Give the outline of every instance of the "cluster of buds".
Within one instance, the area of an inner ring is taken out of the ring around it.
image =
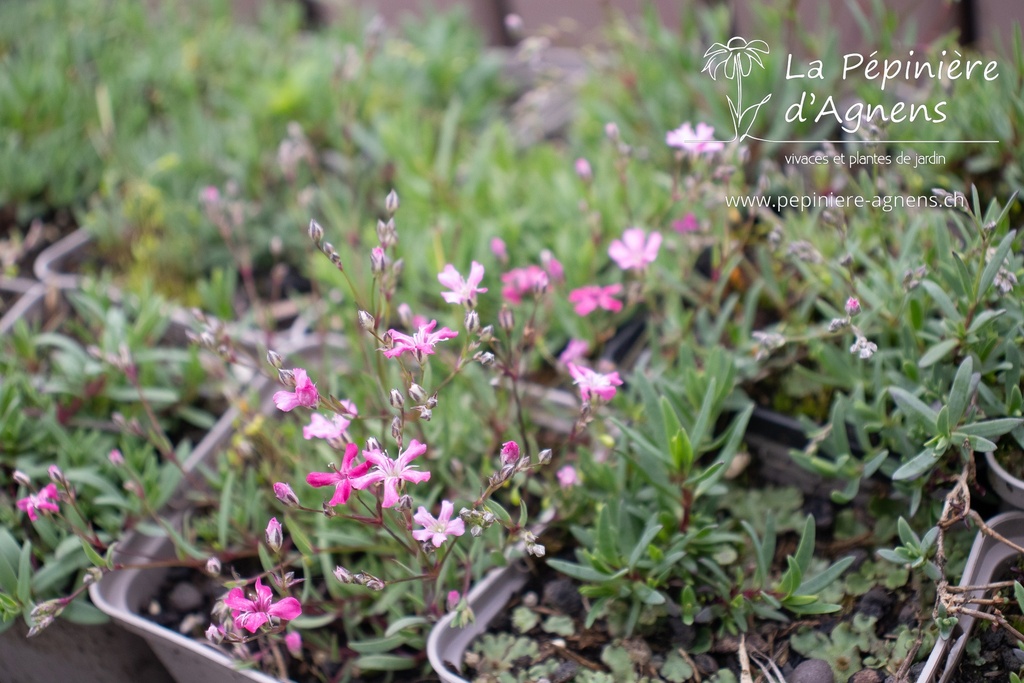
[[[495,516],[492,512],[485,510],[482,511],[463,507],[460,511],[459,516],[462,521],[470,528],[470,532],[473,537],[479,537],[483,531],[491,526],[497,521]]]
[[[920,285],[921,281],[927,274],[927,266],[923,265],[913,269],[907,269],[903,275],[902,284],[905,291],[910,291]]]
[[[523,542],[527,553],[539,558],[544,557],[546,550],[544,545],[537,542],[537,537],[531,532],[527,530],[523,530],[521,536]]]
[[[311,240],[314,244],[335,266],[339,270],[344,270],[339,254],[330,242],[324,241],[324,231],[321,225],[315,220],[311,220],[308,227],[308,234]]]
[[[830,323],[828,329],[830,333],[834,333],[844,329],[852,324],[852,318],[861,312],[861,305],[859,301],[856,297],[849,297],[845,304],[846,317],[833,319]]]
[[[33,624],[29,630],[27,636],[32,637],[37,635],[46,628],[51,625],[56,618],[62,613],[67,603],[66,599],[62,598],[58,599],[53,599],[42,603],[33,608],[30,617]]]
[[[803,262],[813,264],[819,264],[823,262],[823,258],[821,254],[811,243],[804,240],[798,240],[791,243],[787,250],[787,255],[791,256]]]
[[[194,319],[200,326],[200,331],[196,333],[190,330],[186,334],[189,342],[213,353],[223,360],[230,362],[235,362],[237,358],[234,342],[225,323],[214,316],[209,315],[198,309],[192,309],[191,313]]]
[[[395,246],[398,241],[398,237],[393,217],[386,222],[378,220],[376,230],[378,241],[380,245],[384,250]]]
[[[349,571],[345,568],[339,565],[334,571],[334,575],[341,583],[361,585],[373,591],[381,591],[385,588],[386,584],[383,580],[369,573],[361,572],[354,574]]]
[[[858,332],[855,343],[850,348],[850,353],[857,355],[861,360],[866,360],[871,358],[877,350],[877,345],[866,338]]]

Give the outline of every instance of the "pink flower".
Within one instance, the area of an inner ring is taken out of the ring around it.
[[[38,494],[30,494],[24,498],[20,499],[16,502],[16,507],[26,513],[31,521],[37,521],[40,512],[59,512],[59,507],[54,501],[59,501],[59,496],[55,484],[51,483],[41,489]]]
[[[705,154],[712,154],[724,149],[724,143],[713,140],[714,128],[704,123],[698,123],[695,131],[690,123],[684,123],[681,127],[666,134],[666,144],[670,146],[687,152],[694,156]]]
[[[459,604],[461,600],[461,594],[456,590],[450,590],[447,596],[447,604],[449,611],[453,611]]]
[[[272,589],[262,584],[261,579],[257,578],[255,585],[256,594],[254,599],[247,599],[241,588],[232,588],[224,599],[224,604],[231,609],[236,627],[254,633],[264,624],[271,621],[275,617],[284,620],[293,620],[301,614],[301,605],[297,599],[293,597],[283,598],[275,604],[272,601]]]
[[[379,450],[366,450],[363,454],[367,461],[376,467],[370,472],[355,479],[351,482],[353,487],[358,490],[362,490],[375,483],[382,482],[384,487],[384,493],[382,503],[383,507],[390,508],[398,502],[398,488],[403,481],[414,483],[422,483],[428,481],[431,473],[416,470],[410,463],[427,450],[425,445],[413,439],[406,450],[400,453],[396,460],[391,460],[386,453]]]
[[[524,295],[539,293],[546,289],[549,283],[549,275],[540,267],[533,264],[524,268],[516,268],[502,275],[501,280],[504,285],[502,292],[502,296],[511,303],[520,304]]]
[[[210,185],[203,188],[200,193],[200,201],[205,204],[214,204],[220,201],[220,193],[217,187]]]
[[[440,513],[436,519],[430,514],[424,506],[420,506],[414,517],[415,521],[425,528],[421,530],[412,531],[413,538],[421,542],[431,541],[435,547],[440,547],[449,536],[462,536],[465,532],[465,526],[463,520],[459,518],[452,520],[453,504],[446,499],[442,503]]]
[[[301,634],[297,631],[291,631],[285,635],[284,642],[288,651],[294,658],[301,659],[302,653],[302,641]]]
[[[579,178],[585,182],[592,180],[592,169],[587,159],[581,157],[575,160],[575,170]]]
[[[509,441],[502,444],[501,453],[503,462],[506,464],[511,464],[517,462],[520,456],[520,449],[518,445],[515,441]]]
[[[589,351],[589,344],[584,340],[574,339],[570,339],[566,347],[559,356],[559,361],[564,364],[572,363],[583,357]]]
[[[370,467],[370,463],[366,462],[353,466],[353,462],[357,455],[359,450],[358,446],[353,443],[349,443],[344,454],[341,467],[325,473],[313,472],[306,476],[307,484],[314,487],[335,486],[335,492],[328,503],[331,507],[341,504],[345,504],[350,496],[353,485],[352,480],[366,474]]]
[[[108,457],[109,462],[116,467],[122,466],[125,461],[123,455],[119,449],[112,449],[109,454]]]
[[[339,414],[333,414],[329,419],[318,413],[312,413],[310,424],[303,426],[303,437],[307,440],[318,438],[329,440],[336,440],[347,439],[347,428],[352,423],[349,417]],[[345,400],[340,403],[348,410],[347,415],[354,416],[358,414],[357,408],[351,401]]]
[[[273,396],[273,401],[279,410],[287,412],[300,406],[315,407],[319,401],[319,396],[315,386],[309,379],[305,370],[301,368],[295,368],[293,374],[296,384],[294,392],[278,391]]]
[[[700,228],[699,223],[696,217],[693,213],[688,213],[681,218],[672,223],[673,230],[680,234],[684,234],[697,231]]]
[[[389,331],[394,342],[392,348],[383,349],[384,357],[393,358],[407,352],[413,353],[416,357],[418,362],[423,363],[426,356],[434,354],[434,345],[438,342],[456,337],[458,333],[445,327],[436,332],[431,332],[437,324],[435,320],[431,320],[429,324],[423,325],[411,336],[402,333],[393,329]]]
[[[568,367],[570,373],[574,380],[574,384],[580,387],[582,400],[590,400],[593,395],[604,401],[610,401],[616,394],[615,387],[623,384],[617,372],[605,374],[599,373],[589,368],[583,367],[570,363]]]
[[[453,291],[447,292],[442,292],[442,296],[446,302],[453,304],[462,304],[469,307],[476,307],[476,294],[487,292],[487,288],[478,287],[484,275],[484,267],[474,260],[471,265],[469,277],[464,280],[452,264],[447,264],[445,268],[438,276],[439,283]]]
[[[663,238],[660,233],[654,232],[649,235],[641,228],[630,228],[625,231],[621,240],[614,240],[611,244],[608,251],[610,257],[624,270],[632,269],[643,270],[656,259]]]
[[[508,259],[507,247],[504,241],[501,238],[495,237],[490,240],[490,249],[493,255],[502,263],[507,263]]]
[[[595,285],[589,285],[572,291],[569,295],[568,300],[575,304],[575,312],[581,316],[586,316],[598,308],[614,312],[621,311],[624,305],[613,297],[622,291],[622,284],[614,284],[606,287]]]
[[[558,283],[563,282],[565,278],[563,266],[550,250],[543,250],[540,254],[541,262],[551,281]]]
[[[575,468],[570,465],[566,465],[557,471],[556,476],[560,484],[561,488],[570,488],[578,483],[578,476]]]

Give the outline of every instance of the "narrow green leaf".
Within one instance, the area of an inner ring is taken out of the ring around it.
[[[931,469],[938,461],[940,457],[933,449],[927,448],[895,471],[892,476],[893,481],[903,481],[915,479]]]
[[[806,519],[802,535],[794,558],[802,574],[806,572],[813,556],[816,534],[813,516],[808,515]]]
[[[631,570],[634,569],[637,563],[643,555],[648,546],[663,528],[661,524],[657,524],[652,520],[648,525],[633,549],[629,557],[627,565]]]
[[[933,429],[938,417],[938,413],[915,396],[899,387],[889,387],[888,391],[898,406],[908,418],[916,422],[920,426],[928,430]]]
[[[1011,248],[1016,234],[1016,230],[1011,230],[1004,237],[996,249],[994,254],[987,264],[983,271],[979,284],[978,296],[979,300],[984,300],[1000,268],[1002,268]]]
[[[922,355],[918,363],[918,367],[925,368],[930,367],[942,359],[958,346],[959,342],[956,338],[949,338],[941,341],[933,345]]]
[[[973,372],[973,360],[971,356],[967,356],[960,365],[951,386],[948,405],[948,423],[946,429],[939,432],[948,435],[950,426],[954,427],[960,423],[969,400],[969,392],[971,376]]]
[[[939,307],[946,318],[954,322],[960,322],[963,318],[962,314],[957,310],[956,306],[944,289],[936,283],[930,280],[925,280],[921,282],[921,287],[927,291],[933,300]]]

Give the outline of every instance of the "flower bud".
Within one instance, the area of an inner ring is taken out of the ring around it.
[[[67,481],[62,471],[56,464],[49,466],[48,473],[50,480],[55,484],[66,488],[68,485]]]
[[[370,576],[365,582],[365,587],[371,590],[379,592],[384,590],[385,586],[385,582],[378,578]]]
[[[454,610],[458,605],[461,600],[461,596],[459,592],[454,590],[448,592],[447,599],[447,606],[450,611]]]
[[[390,429],[392,437],[397,441],[401,439],[403,423],[401,416],[395,416],[391,423],[391,429]]]
[[[293,631],[286,634],[284,640],[288,652],[296,659],[301,659],[302,655],[302,641],[301,634],[297,631]]]
[[[583,182],[588,183],[592,180],[593,176],[591,167],[587,159],[580,157],[575,162],[575,170],[578,176]]]
[[[15,470],[12,477],[16,482],[22,485],[27,487],[31,485],[31,480],[25,472],[19,470]]]
[[[319,248],[321,246],[324,236],[324,230],[317,221],[311,219],[308,229],[308,234],[313,243]]]
[[[281,525],[275,517],[270,519],[265,531],[266,542],[269,548],[275,553],[279,551],[283,543],[283,533]]]
[[[375,325],[375,319],[370,313],[364,310],[359,310],[357,314],[358,323],[361,328],[365,330],[372,330]]]
[[[499,326],[507,332],[513,331],[515,324],[514,315],[511,309],[505,304],[503,304],[498,317]]]
[[[485,352],[477,354],[476,358],[482,365],[486,367],[493,366],[495,362],[495,357],[493,353],[489,352]]]
[[[272,350],[268,350],[267,355],[267,359],[268,363],[276,369],[280,370],[283,365],[283,360],[281,356],[276,352]]]
[[[278,374],[279,382],[287,388],[296,388],[296,383],[292,369],[279,369]]]
[[[401,392],[397,389],[392,389],[389,394],[389,402],[392,407],[398,409],[402,408],[404,405],[404,397]]]
[[[473,334],[477,332],[480,328],[480,320],[478,312],[474,309],[470,309],[465,315],[464,326],[468,333]]]
[[[386,264],[386,260],[384,250],[379,247],[374,247],[371,251],[371,273],[375,276],[381,275],[384,271]]]
[[[604,131],[606,136],[609,140],[613,142],[617,142],[620,138],[620,133],[617,124],[613,122],[609,122],[605,124]]]
[[[354,582],[354,575],[345,568],[339,565],[334,571],[334,575],[341,583],[350,584]]]
[[[471,527],[470,532],[473,537],[479,537],[483,532],[483,528],[478,525]]]
[[[427,399],[426,406],[429,409],[433,409],[437,407],[438,401],[438,395],[436,391]]]
[[[215,625],[211,623],[205,632],[205,637],[212,643],[216,645],[222,643],[224,639],[224,632]]]
[[[400,205],[399,198],[394,189],[392,189],[385,198],[385,207],[390,217],[396,213]]]
[[[420,415],[420,418],[425,421],[430,421],[432,417],[432,411],[429,407],[425,406],[418,406],[416,409]]]
[[[552,449],[545,449],[540,451],[538,455],[538,462],[543,465],[550,463],[552,459]]]
[[[371,436],[367,439],[366,443],[365,450],[372,451],[381,451],[381,446],[379,442],[376,438]]]
[[[211,556],[207,561],[205,567],[206,573],[212,576],[219,576],[223,568],[221,562],[216,556]]]
[[[861,305],[859,301],[856,297],[849,297],[845,305],[845,310],[848,316],[852,317],[857,314],[861,311]]]
[[[493,325],[487,325],[480,330],[478,337],[479,341],[485,343],[490,341],[494,339],[494,334]]]
[[[296,508],[300,506],[299,500],[289,484],[282,482],[276,482],[273,486],[274,493],[278,500],[288,507]]]
[[[103,570],[98,567],[93,566],[86,569],[83,579],[83,584],[88,586],[98,582],[103,578]]]
[[[394,507],[397,511],[407,511],[412,510],[413,506],[413,500],[411,496],[407,494],[403,494],[403,495],[399,497]]]
[[[849,318],[834,318],[830,323],[827,330],[831,333],[834,333],[847,327],[850,323]]]
[[[416,383],[411,383],[408,390],[409,396],[417,403],[422,403],[428,398],[424,388]]]

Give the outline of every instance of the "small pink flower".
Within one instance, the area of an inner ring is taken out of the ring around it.
[[[599,373],[589,368],[579,366],[569,363],[568,368],[570,373],[574,380],[574,384],[580,386],[582,400],[589,400],[595,396],[604,401],[610,401],[616,394],[615,387],[623,384],[617,372],[605,374]]]
[[[462,536],[465,532],[465,526],[462,518],[451,519],[453,512],[453,504],[446,499],[442,503],[440,513],[436,519],[430,514],[424,506],[420,506],[414,517],[415,521],[425,528],[421,530],[412,531],[413,538],[421,542],[431,541],[435,547],[440,547],[449,536]]]
[[[301,368],[295,368],[293,373],[296,384],[294,392],[278,391],[273,396],[274,403],[279,410],[287,412],[300,406],[315,407],[319,401],[319,396],[314,383],[309,379],[305,370]]]
[[[512,464],[518,461],[520,456],[520,449],[518,445],[515,441],[509,441],[502,444],[501,453],[503,462],[506,464]]]
[[[695,131],[690,123],[684,123],[681,127],[666,134],[666,145],[685,151],[694,156],[714,154],[724,148],[724,143],[714,140],[714,127],[704,123],[698,123]]]
[[[273,594],[271,588],[262,584],[261,579],[257,578],[255,585],[256,594],[253,599],[246,598],[241,588],[232,588],[224,599],[224,604],[231,609],[236,627],[254,633],[264,624],[271,621],[274,617],[284,620],[293,620],[301,614],[301,605],[295,597],[287,597],[282,599],[275,604],[272,599]]]
[[[437,342],[457,337],[458,333],[444,326],[436,332],[432,332],[436,324],[436,320],[431,320],[429,324],[423,325],[411,336],[393,329],[389,331],[393,341],[393,347],[383,349],[384,357],[393,358],[407,352],[412,353],[420,364],[424,362],[426,356],[434,354],[434,347]]]
[[[303,437],[307,440],[314,438],[319,438],[331,441],[342,440],[350,440],[347,436],[347,429],[351,423],[351,419],[346,415],[354,416],[359,414],[356,407],[351,401],[345,400],[341,402],[347,411],[347,415],[335,414],[329,419],[318,413],[312,413],[310,424],[303,426]]]
[[[550,250],[543,250],[540,254],[541,262],[551,281],[558,283],[563,282],[565,278],[564,269],[561,263],[553,254]]]
[[[520,304],[524,296],[544,291],[549,286],[549,275],[540,267],[533,264],[524,268],[516,268],[502,275],[501,280],[504,285],[502,295],[505,299],[514,304]]]
[[[282,526],[275,517],[270,519],[265,531],[265,536],[268,547],[276,553],[280,549],[283,543],[283,533]]]
[[[200,193],[200,201],[204,204],[214,204],[220,201],[220,193],[217,187],[210,185],[203,188]]]
[[[453,610],[457,607],[461,600],[461,594],[456,590],[450,590],[447,596],[447,604],[449,611]]]
[[[575,171],[579,178],[585,182],[590,182],[592,179],[592,169],[587,159],[580,157],[575,162]]]
[[[362,490],[376,483],[383,483],[384,491],[382,506],[389,509],[398,502],[398,488],[402,482],[421,483],[428,481],[431,473],[416,470],[410,462],[427,451],[425,445],[413,439],[406,450],[400,453],[396,460],[391,460],[386,453],[379,450],[366,450],[363,454],[367,461],[375,467],[370,472],[355,479],[351,483],[355,489]]]
[[[119,467],[123,465],[125,461],[123,455],[119,449],[112,449],[108,455],[108,459],[110,463],[116,467]]]
[[[26,513],[31,521],[37,521],[40,512],[59,512],[59,507],[54,501],[59,501],[59,495],[56,487],[52,482],[41,489],[38,494],[30,494],[24,498],[20,499],[16,502],[16,507]]]
[[[495,237],[490,240],[490,249],[493,255],[502,263],[507,263],[508,259],[508,254],[505,242],[501,238]]]
[[[611,244],[608,251],[610,257],[624,270],[643,270],[656,259],[663,238],[660,233],[654,232],[649,235],[641,228],[630,228],[625,231],[621,240],[614,240]]]
[[[680,234],[685,234],[697,231],[700,228],[699,223],[696,217],[693,213],[687,213],[680,219],[673,221],[672,226],[673,230]]]
[[[566,347],[559,356],[559,361],[564,364],[573,363],[582,358],[589,350],[589,344],[585,340],[575,339],[570,339]]]
[[[597,285],[590,285],[579,288],[569,293],[568,300],[575,305],[575,312],[581,316],[586,316],[598,308],[614,312],[622,311],[623,303],[613,297],[622,291],[622,284],[615,284],[604,287]]]
[[[306,476],[307,484],[314,487],[336,486],[335,491],[328,505],[332,507],[341,504],[345,504],[350,496],[353,485],[353,480],[366,474],[370,467],[370,463],[366,462],[353,466],[353,462],[358,454],[359,448],[355,443],[349,443],[344,454],[341,467],[325,473],[313,472]]]
[[[301,659],[302,655],[302,641],[301,634],[297,631],[291,631],[285,635],[284,641],[287,650],[295,659]]]
[[[442,292],[442,296],[447,303],[454,304],[461,304],[471,308],[476,306],[476,294],[488,292],[487,288],[478,287],[484,276],[484,267],[474,260],[471,264],[469,277],[464,280],[452,264],[447,264],[445,268],[438,276],[439,282],[452,291],[448,292]]]
[[[847,315],[851,317],[858,314],[861,310],[861,305],[858,298],[854,297],[849,297],[845,305],[845,310]]]
[[[576,469],[570,465],[566,465],[557,471],[556,476],[560,484],[561,488],[569,488],[577,484],[579,480]]]

